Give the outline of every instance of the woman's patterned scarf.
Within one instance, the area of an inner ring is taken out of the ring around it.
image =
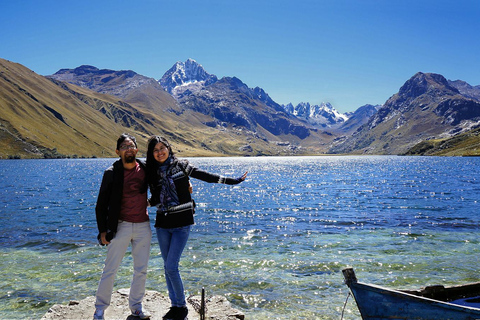
[[[168,207],[175,206],[180,204],[176,190],[174,182],[170,173],[172,159],[170,155],[169,157],[163,164],[159,165],[157,171],[159,179],[158,182],[158,187],[160,192],[159,197],[160,202],[159,203],[160,208],[166,211]]]

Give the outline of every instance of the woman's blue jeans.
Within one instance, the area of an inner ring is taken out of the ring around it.
[[[182,253],[186,245],[190,231],[191,226],[187,226],[183,227],[166,229],[162,228],[156,228],[156,231],[162,257],[164,262],[164,266],[166,282],[172,307],[182,307],[186,306],[185,296],[183,283],[179,271],[179,264]]]

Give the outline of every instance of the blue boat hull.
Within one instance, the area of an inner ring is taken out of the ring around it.
[[[469,320],[480,319],[480,309],[464,306],[423,297],[399,291],[387,289],[379,286],[357,282],[355,277],[354,281],[346,281],[354,297],[363,320],[403,319],[414,320]]]

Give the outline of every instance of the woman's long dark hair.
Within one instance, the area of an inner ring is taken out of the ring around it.
[[[170,144],[166,138],[159,136],[154,135],[150,137],[147,143],[146,169],[147,175],[147,180],[149,184],[157,181],[157,168],[158,164],[153,155],[153,151],[156,145],[160,143],[164,144],[167,148],[172,159],[172,160],[176,160],[176,156],[175,156]]]

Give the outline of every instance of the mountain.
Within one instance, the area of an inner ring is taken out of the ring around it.
[[[176,101],[155,79],[146,77],[129,70],[118,71],[93,67],[84,65],[74,69],[62,69],[48,77],[54,81],[73,84],[89,91],[108,95],[120,104],[129,104],[133,110],[132,114],[138,117],[141,113],[143,121],[149,122],[150,128],[141,131],[148,135],[159,134],[166,135],[185,152],[193,151],[197,154],[206,154],[217,155],[226,152],[237,154],[236,150],[220,151],[216,148],[211,149],[201,146],[202,142],[197,137],[206,137],[215,136],[218,132],[207,127],[203,124],[205,120],[203,115],[199,115],[183,110]],[[128,131],[131,126],[123,121],[123,115],[113,113],[111,119],[116,122],[122,123]],[[240,140],[236,142],[239,146],[243,144]]]
[[[330,128],[335,128],[339,126],[349,119],[347,116],[338,112],[330,103],[323,103],[319,105],[312,105],[309,103],[304,103],[302,102],[295,106],[290,103],[282,106],[288,113],[306,121],[311,124],[317,127]]]
[[[380,105],[371,105],[369,104],[362,106],[353,112],[344,115],[349,119],[339,125],[337,133],[338,132],[345,134],[350,134],[352,133],[364,124],[368,122],[371,117],[376,114],[381,107]]]
[[[100,93],[111,95],[119,98],[129,103],[140,104],[144,107],[156,113],[160,113],[166,110],[179,110],[174,99],[162,87],[155,79],[140,75],[130,70],[117,71],[106,69],[99,69],[93,66],[84,65],[73,69],[62,69],[48,77],[60,81],[66,82]]]
[[[132,71],[119,71],[109,70],[88,66],[82,66],[75,69],[63,69],[49,77],[58,81],[61,80],[103,93],[108,93],[115,96],[145,112],[151,112],[158,119],[155,126],[161,128],[157,133],[162,133],[170,136],[179,141],[188,142],[192,145],[217,154],[241,155],[250,154],[288,154],[299,151],[288,143],[279,147],[278,138],[273,136],[258,138],[256,132],[249,130],[242,131],[237,128],[232,129],[227,126],[211,126],[217,121],[215,115],[198,108],[192,108],[182,103],[182,99],[177,96],[178,101],[161,86],[159,81],[139,75]],[[201,79],[216,79],[216,77],[206,73],[202,67],[193,60],[189,59],[186,63],[176,63],[165,75],[162,79],[176,79],[178,86],[169,88],[175,92],[179,88],[185,89],[193,86],[202,88],[211,84]],[[268,103],[268,95],[257,89],[252,91],[264,99],[264,103]],[[190,95],[192,91],[186,90],[183,95]]]
[[[180,104],[198,112],[209,115],[215,119],[215,123],[210,123],[211,126],[228,126],[243,127],[248,130],[261,134],[266,131],[275,136],[282,135],[294,135],[301,139],[307,138],[310,134],[310,129],[302,123],[291,117],[277,105],[272,107],[267,105],[255,95],[253,90],[249,88],[239,78],[224,77],[213,84],[206,86],[197,92],[186,95],[179,100]]]
[[[474,86],[469,85],[467,82],[461,80],[451,81],[449,80],[448,82],[451,86],[456,88],[460,93],[466,97],[479,101],[480,101],[480,85]]]
[[[446,138],[468,131],[477,125],[480,120],[480,103],[461,94],[459,90],[450,84],[442,75],[430,73],[423,73],[419,72],[412,77],[400,88],[399,92],[391,97],[366,124],[362,126],[349,137],[337,138],[328,152],[335,153],[390,154],[403,154],[411,148],[421,142],[427,140]]]
[[[237,77],[224,77],[220,79],[206,72],[204,68],[194,60],[190,59],[184,63],[178,62],[159,80],[165,90],[172,92],[173,96],[182,108],[200,113],[214,119],[204,123],[210,127],[225,130],[231,130],[235,132],[242,131],[248,132],[260,139],[283,145],[287,145],[293,150],[298,151],[298,146],[307,146],[316,150],[311,152],[324,152],[326,143],[332,139],[332,135],[314,128],[308,123],[290,115],[278,104],[272,100],[264,90],[258,87],[251,89]]]
[[[194,90],[203,86],[211,84],[217,81],[217,77],[206,72],[202,65],[191,59],[186,60],[188,61],[175,63],[163,76],[159,81],[159,82],[163,88],[175,97],[182,95],[185,90]]]
[[[476,156],[480,155],[480,123],[473,126],[473,129],[447,138],[424,140],[411,148],[404,154],[409,155],[420,155],[443,156]],[[465,97],[480,101],[480,86],[470,86],[467,82],[459,80],[453,81],[448,80],[448,83],[459,91]]]
[[[149,82],[155,83],[155,80],[138,74],[130,70],[118,71],[103,69],[101,70],[93,66],[83,65],[74,69],[62,69],[48,77],[57,80],[71,83],[97,92],[125,98],[131,91]]]

